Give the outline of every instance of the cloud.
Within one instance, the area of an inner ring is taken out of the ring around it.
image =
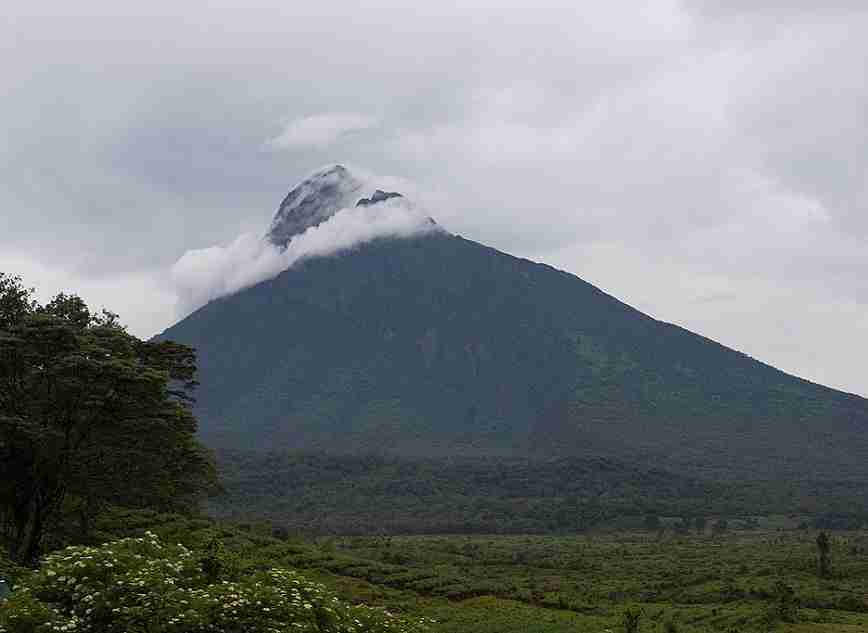
[[[25,252],[6,252],[0,252],[0,271],[22,276],[25,286],[34,286],[39,300],[44,303],[60,292],[79,295],[92,309],[98,310],[103,308],[119,314],[120,320],[135,335],[146,338],[151,336],[166,327],[166,314],[174,312],[177,301],[175,293],[171,291],[164,273],[150,270],[106,272],[98,276],[86,275],[64,267],[50,265]]]
[[[287,122],[282,132],[277,136],[267,141],[267,145],[276,149],[291,149],[321,147],[326,147],[333,144],[343,137],[351,133],[368,129],[375,127],[378,123],[376,119],[365,115],[349,113],[331,113],[304,117]]]
[[[231,294],[276,276],[300,260],[311,257],[332,255],[383,237],[404,238],[436,229],[427,216],[404,199],[392,199],[385,202],[365,207],[348,208],[340,210],[323,223],[309,228],[303,233],[294,237],[284,249],[275,246],[262,237],[248,233],[239,236],[229,244],[188,251],[171,267],[172,284],[179,299],[179,319],[214,299]]]

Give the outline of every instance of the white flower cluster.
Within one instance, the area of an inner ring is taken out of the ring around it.
[[[0,633],[37,630],[49,632],[122,633],[133,630],[146,630],[156,633],[219,633],[223,631],[246,631],[250,633],[276,633],[286,631],[342,633],[415,633],[426,630],[426,623],[400,619],[380,609],[344,604],[322,587],[293,571],[274,569],[231,580],[209,581],[203,572],[202,558],[182,545],[164,544],[154,533],[146,532],[143,537],[122,539],[99,547],[71,547],[44,558],[42,567],[25,582],[0,613]]]

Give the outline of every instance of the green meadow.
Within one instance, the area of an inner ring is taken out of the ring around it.
[[[168,542],[179,542],[199,552],[218,540],[229,565],[242,575],[276,567],[293,569],[326,587],[348,603],[376,604],[402,616],[433,618],[433,630],[446,633],[579,632],[712,632],[741,633],[774,631],[798,633],[868,631],[868,530],[830,532],[832,569],[829,578],[818,577],[816,531],[802,526],[797,518],[775,517],[731,521],[729,530],[679,532],[664,521],[660,530],[599,530],[573,535],[469,535],[305,537],[288,534],[267,524],[232,525],[144,511],[111,513],[102,519],[93,539],[106,540],[153,531]]]

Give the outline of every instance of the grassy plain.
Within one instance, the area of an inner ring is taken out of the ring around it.
[[[756,632],[806,633],[868,631],[868,531],[831,532],[833,576],[824,580],[816,577],[816,530],[798,529],[799,519],[782,517],[730,523],[733,527],[723,533],[676,533],[670,526],[660,531],[602,531],[560,536],[471,535],[375,536],[301,538],[284,534],[275,537],[269,524],[235,526],[154,513],[119,513],[102,525],[101,539],[152,529],[163,537],[198,549],[215,536],[221,540],[241,571],[278,567],[294,568],[327,585],[347,600],[383,605],[393,611],[436,618],[434,630],[446,633],[488,633],[621,632],[625,611],[641,611],[638,631],[647,633]]]
[[[419,600],[417,610],[438,620],[443,632],[594,631],[623,630],[621,623],[625,610],[641,610],[640,631],[831,631],[868,630],[868,534],[851,532],[834,535],[834,576],[823,581],[816,576],[814,533],[806,530],[753,529],[720,535],[629,532],[566,536],[426,536],[341,539],[335,550],[362,559],[396,563],[418,572],[434,572],[434,577],[415,583],[415,590],[447,600]]]

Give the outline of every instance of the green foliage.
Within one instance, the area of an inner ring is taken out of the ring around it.
[[[417,460],[395,457],[217,451],[226,494],[212,500],[210,508],[214,515],[242,520],[262,518],[291,529],[322,533],[393,533],[577,532],[620,517],[639,526],[648,508],[665,515],[681,511],[695,512],[711,505],[709,500],[724,498],[717,510],[731,513],[738,506],[727,501],[722,485],[705,483],[657,469],[650,469],[606,458],[565,458],[542,461],[488,458],[439,460]]]
[[[400,619],[381,609],[346,605],[323,587],[292,571],[271,569],[229,580],[203,572],[203,559],[182,545],[162,542],[155,534],[148,532],[142,537],[125,539],[97,547],[72,547],[46,557],[40,569],[25,580],[0,611],[0,633],[46,633],[50,631],[75,631],[99,633],[190,633],[221,632],[270,633],[287,630],[323,633],[421,633],[427,626],[419,620]]]
[[[225,548],[223,541],[219,537],[215,533],[208,541],[203,552],[199,557],[199,563],[206,582],[214,583],[221,579],[234,578],[238,575],[238,563],[234,556]]]
[[[772,588],[772,600],[769,606],[769,621],[772,623],[781,621],[790,623],[798,621],[798,614],[799,602],[794,590],[791,586],[780,580],[778,580]]]
[[[101,516],[94,529],[101,538],[138,537],[150,528],[165,543],[183,543],[200,561],[215,537],[233,564],[226,573],[233,582],[272,568],[294,569],[332,589],[342,600],[384,606],[392,612],[437,619],[436,630],[442,633],[561,633],[565,631],[618,632],[625,608],[639,608],[644,612],[640,632],[659,633],[677,627],[677,633],[766,633],[779,596],[774,584],[781,579],[798,596],[798,623],[775,622],[777,633],[839,633],[862,630],[868,625],[868,555],[868,530],[833,535],[849,544],[836,558],[837,578],[832,582],[818,580],[811,560],[816,534],[797,529],[802,517],[759,517],[759,527],[744,529],[743,517],[730,518],[731,530],[712,539],[692,532],[686,536],[660,535],[642,530],[594,531],[578,535],[491,535],[341,536],[306,538],[296,533],[273,539],[271,525],[248,522],[239,528],[197,517],[120,509]],[[662,516],[663,523],[673,523],[676,517]]]
[[[662,627],[663,633],[679,633],[679,628],[676,621],[670,619],[663,622],[663,626]]]
[[[624,633],[638,633],[640,629],[640,624],[643,613],[640,609],[628,609],[623,612],[622,616],[621,625]]]
[[[849,505],[855,513],[861,489],[836,483],[824,487],[803,482],[711,482],[632,462],[600,457],[567,457],[543,460],[512,458],[483,458],[419,459],[371,455],[343,455],[217,450],[218,461],[226,494],[212,499],[208,508],[214,516],[241,521],[268,520],[280,529],[324,534],[491,533],[573,533],[601,526],[640,527],[656,532],[662,527],[677,528],[682,534],[695,533],[710,522],[713,534],[720,537],[729,526],[726,517],[791,512],[800,496],[823,496],[827,503]],[[661,517],[680,517],[674,525],[671,519],[658,523]],[[746,527],[746,518],[738,520],[738,527]]]
[[[35,289],[25,287],[21,278],[0,272],[0,332],[7,331],[25,316],[34,312],[38,306],[33,296]]]
[[[0,536],[14,560],[28,565],[37,559],[45,537],[65,509],[72,509],[80,522],[80,529],[87,533],[91,518],[108,504],[179,509],[189,508],[217,482],[212,456],[195,440],[196,422],[190,409],[190,391],[195,385],[195,355],[192,349],[167,342],[144,342],[126,332],[111,312],[94,313],[77,296],[61,294],[43,306],[33,301],[18,279],[0,274],[0,497]]]

